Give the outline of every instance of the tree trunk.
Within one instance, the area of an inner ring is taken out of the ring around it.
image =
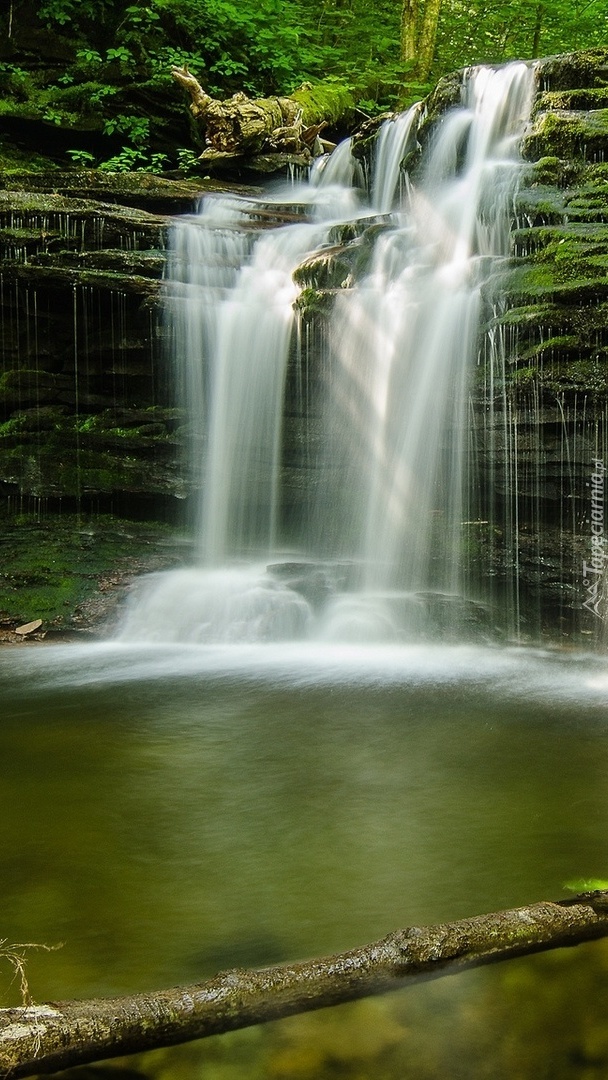
[[[536,7],[533,40],[532,45],[531,58],[536,58],[539,56],[541,32],[545,8],[543,3],[538,3]]]
[[[419,10],[419,0],[403,0],[401,12],[400,56],[401,60],[404,64],[415,62],[417,58],[417,37]]]
[[[418,57],[416,69],[417,76],[424,82],[428,80],[434,59],[436,38],[441,4],[441,0],[426,0],[419,34],[417,51]]]
[[[56,1071],[75,1065],[183,1042],[396,989],[414,981],[442,976],[498,961],[608,936],[608,892],[582,893],[570,901],[547,902],[425,928],[412,927],[392,933],[381,941],[336,956],[255,971],[237,969],[223,973],[204,983],[123,998],[33,1005],[0,1010],[0,1080]]]

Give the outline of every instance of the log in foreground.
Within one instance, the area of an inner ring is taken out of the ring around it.
[[[203,983],[114,999],[64,1002],[0,1009],[0,1080],[50,1072],[88,1062],[176,1044],[400,988],[406,984],[458,972],[494,962],[608,936],[608,891],[594,891],[556,902],[546,902],[429,927],[409,927],[359,949],[321,959],[253,971],[234,969]]]

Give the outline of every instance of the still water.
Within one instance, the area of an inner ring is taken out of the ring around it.
[[[319,645],[135,647],[112,643],[98,646],[7,647],[0,656],[0,861],[3,897],[0,936],[11,941],[64,943],[60,952],[31,954],[28,977],[36,1000],[118,993],[194,981],[232,965],[262,965],[354,947],[404,925],[437,921],[563,895],[571,879],[608,876],[608,666],[604,658],[561,652],[469,646],[328,647]],[[403,991],[395,995],[137,1059],[144,1071],[203,1077],[608,1076],[606,950],[595,944]],[[18,988],[1,969],[0,996],[3,1005],[18,1001]]]

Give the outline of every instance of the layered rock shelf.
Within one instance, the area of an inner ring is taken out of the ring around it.
[[[170,384],[160,356],[159,296],[164,266],[169,213],[191,209],[200,193],[200,184],[174,183],[148,177],[116,177],[77,173],[10,177],[20,190],[0,189],[0,215],[2,371],[0,377],[0,486],[13,505],[27,510],[35,499],[51,506],[121,510],[128,502],[134,511],[139,499],[144,514],[153,500],[183,495],[175,432],[182,419],[171,404]]]

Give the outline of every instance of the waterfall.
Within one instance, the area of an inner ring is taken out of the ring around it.
[[[461,527],[465,506],[466,411],[469,382],[477,361],[484,290],[508,246],[510,202],[519,170],[518,145],[529,115],[534,73],[523,63],[499,69],[474,69],[465,74],[461,106],[447,113],[431,134],[413,180],[405,177],[399,165],[417,142],[420,106],[382,125],[367,196],[362,189],[362,173],[348,140],[315,169],[308,185],[277,189],[259,198],[207,196],[198,215],[175,222],[167,283],[175,362],[191,418],[193,467],[202,491],[195,566],[141,581],[126,614],[121,634],[133,638],[220,642],[315,637],[343,640],[401,639],[432,631],[453,598],[463,598]],[[313,461],[300,461],[301,473],[309,478],[297,537],[283,527],[281,479],[286,393],[293,357],[297,268],[314,258],[330,266],[346,226],[369,250],[367,267],[337,291],[322,354],[308,360],[320,404]],[[284,551],[287,533],[295,550]]]

